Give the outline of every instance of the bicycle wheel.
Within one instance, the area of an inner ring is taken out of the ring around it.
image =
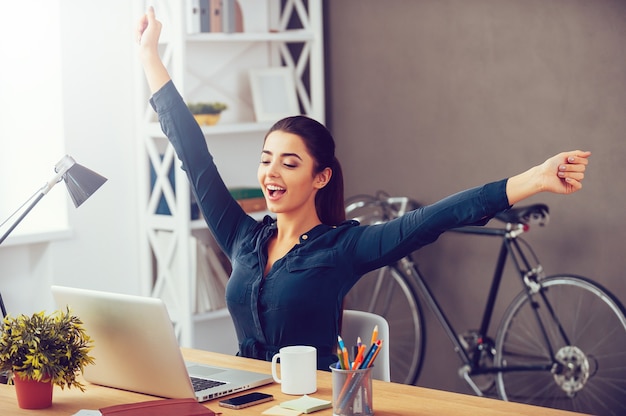
[[[554,276],[542,280],[540,291],[532,296],[532,303],[525,291],[519,294],[505,313],[497,335],[495,365],[503,367],[545,365],[549,369],[529,371],[502,371],[497,374],[497,388],[501,399],[598,415],[626,415],[626,403],[624,396],[626,389],[626,322],[625,309],[616,297],[599,285],[583,277],[573,276]],[[552,352],[546,344],[545,339],[549,340]]]
[[[382,316],[388,321],[390,329],[390,339],[388,344],[390,349],[390,365],[391,381],[407,384],[415,384],[421,368],[425,336],[422,312],[413,288],[399,272],[388,266],[369,273],[362,277],[345,298],[344,305],[345,309],[355,309],[375,313]]]

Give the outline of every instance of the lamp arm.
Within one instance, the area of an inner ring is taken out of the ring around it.
[[[2,243],[23,219],[34,207],[43,197],[51,188],[55,184],[46,183],[38,192],[37,196],[18,218],[0,238],[0,246]],[[0,312],[3,318],[7,315],[6,310],[1,294],[0,295]]]
[[[39,192],[37,196],[33,201],[22,213],[19,217],[0,238],[0,243],[1,245],[9,235],[26,216],[43,197],[47,192],[50,188],[49,189],[46,183],[46,186],[42,187]]]

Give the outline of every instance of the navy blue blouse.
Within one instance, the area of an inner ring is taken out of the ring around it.
[[[247,215],[232,197],[222,180],[207,148],[205,137],[171,81],[152,96],[151,104],[157,113],[162,129],[173,145],[191,184],[207,224],[219,245],[232,263],[232,272],[226,288],[226,301],[235,326],[239,344],[239,355],[268,361],[281,347],[291,345],[312,345],[318,349],[318,368],[326,370],[337,360],[335,355],[339,320],[343,298],[362,275],[396,260],[436,240],[446,229],[469,224],[484,224],[498,212],[510,208],[505,191],[506,179],[458,193],[431,205],[422,207],[384,224],[361,226],[355,221],[347,221],[337,226],[319,225],[300,236],[299,243],[274,264],[265,278],[263,273],[267,258],[267,244],[278,228],[276,222],[268,216],[259,222]]]

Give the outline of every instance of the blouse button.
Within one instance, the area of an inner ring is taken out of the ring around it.
[[[308,235],[307,234],[303,234],[305,235],[302,235],[301,239],[303,240],[307,240],[308,239]]]

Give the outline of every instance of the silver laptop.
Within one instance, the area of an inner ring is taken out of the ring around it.
[[[223,368],[196,363],[185,362],[175,335],[173,325],[162,299],[58,286],[52,286],[52,293],[58,307],[62,309],[68,305],[74,314],[82,320],[87,333],[93,340],[94,347],[91,354],[95,359],[95,364],[85,367],[83,375],[87,382],[167,398],[185,398],[196,397],[199,402],[246,390],[273,382],[271,375],[242,370]]]

